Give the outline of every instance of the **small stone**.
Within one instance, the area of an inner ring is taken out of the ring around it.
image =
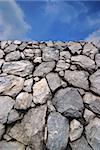
[[[64,75],[64,71],[62,69],[60,72],[59,70],[59,74],[62,78]]]
[[[25,42],[24,42],[17,48],[21,51],[22,51],[27,47],[27,43]]]
[[[53,61],[51,62],[42,62],[36,69],[33,74],[35,76],[42,76],[43,77],[47,74],[52,71],[55,66],[55,62]]]
[[[33,78],[32,78],[25,80],[23,90],[27,92],[31,92],[32,87],[33,83]]]
[[[50,88],[53,92],[54,91],[61,86],[61,79],[57,73],[49,73],[46,77]]]
[[[35,50],[34,48],[35,55],[35,59],[37,57],[41,57],[41,50],[37,48]]]
[[[97,66],[100,67],[100,54],[96,54],[95,59]]]
[[[0,59],[3,58],[4,54],[5,55],[4,51],[0,49]]]
[[[66,84],[68,83],[62,80],[61,82],[61,86],[64,88],[67,87],[68,84]]]
[[[0,123],[4,124],[5,122],[6,124],[8,115],[10,112],[14,104],[15,103],[13,99],[8,96],[0,96]]]
[[[51,41],[47,41],[46,43],[48,47],[53,47],[53,42]]]
[[[16,97],[16,101],[14,107],[17,109],[25,110],[31,106],[32,98],[32,94],[30,94],[26,92],[22,92]]]
[[[57,92],[54,97],[52,101],[53,101],[53,104],[56,108],[58,112],[63,113],[64,116],[71,117],[76,117],[74,118],[80,117],[82,116],[83,108],[84,108],[83,103],[83,101],[79,93],[76,89],[72,88],[63,88],[65,89],[61,89],[58,91]]]
[[[68,69],[70,66],[70,64],[65,62],[64,60],[60,60],[57,62],[56,69],[54,70],[59,71],[60,71]]]
[[[34,84],[33,87],[33,100],[35,104],[39,104],[37,103],[42,104],[47,103],[45,102],[51,98],[51,93],[46,80],[44,77],[43,79],[42,79]]]
[[[89,88],[88,77],[88,73],[84,71],[80,71],[76,70],[74,71],[66,70],[65,73],[65,77],[66,81],[67,81],[74,86],[85,89],[86,90],[90,89]]]
[[[71,55],[69,51],[64,51],[60,52],[60,59],[65,60],[72,58],[71,57]]]
[[[32,61],[34,57],[34,53],[33,49],[25,49],[23,52],[24,56],[28,59],[32,59]]]
[[[12,123],[22,118],[20,116],[19,114],[16,110],[12,109],[9,114],[8,117],[7,123],[10,124],[8,123]]]
[[[24,79],[20,77],[14,76],[12,75],[0,74],[0,93],[5,94],[3,95],[15,96],[22,90],[24,82]]]
[[[5,59],[0,59],[0,68],[1,68],[5,61],[3,60]]]
[[[1,47],[1,49],[4,49],[7,45],[7,41],[1,41],[1,45],[0,43]]]
[[[98,118],[94,118],[94,119],[90,121],[90,122],[85,128],[86,137],[88,142],[91,146],[93,150],[99,150],[100,148],[100,119]]]
[[[91,85],[90,89],[99,95],[100,95],[100,69],[98,69],[95,73],[91,75],[89,79],[91,83]]]
[[[89,121],[93,119],[94,119],[96,115],[91,111],[85,108],[84,113],[84,117],[87,123],[91,122]]]
[[[72,150],[92,150],[92,149],[89,145],[87,141],[83,135],[81,138],[75,141],[70,143]],[[94,150],[98,150],[100,149],[96,149]]]
[[[20,60],[22,61],[18,61],[14,62],[16,61],[9,62],[5,62],[3,65],[2,69],[4,73],[13,74],[14,75],[18,75],[22,77],[24,77],[31,74],[33,70],[33,66],[34,67],[32,63],[30,61],[24,60]]]
[[[76,140],[80,138],[82,134],[83,130],[83,126],[80,122],[75,119],[73,119],[70,124],[70,140],[71,142]]]
[[[85,92],[84,90],[79,88],[80,89],[77,88],[79,92],[82,96],[86,93]]]
[[[10,44],[9,46],[4,49],[4,52],[8,53],[16,50],[18,46],[14,44]]]
[[[66,118],[59,113],[57,112],[51,112],[48,118],[47,123],[48,135],[47,144],[47,148],[50,150],[64,150],[67,146],[69,134],[69,123],[67,119],[68,118]]]
[[[18,142],[12,141],[14,142],[9,141],[11,142],[1,141],[0,142],[0,150],[25,150],[25,146],[22,144]]]
[[[42,62],[42,58],[41,57],[37,57],[34,59],[34,63],[41,63]]]
[[[1,140],[3,135],[5,132],[5,125],[4,125],[0,123],[0,140]]]
[[[51,61],[55,60],[58,61],[59,57],[59,51],[57,49],[49,47],[45,47],[43,50],[43,57],[42,55],[43,61]]]
[[[19,51],[15,51],[13,52],[12,52],[6,55],[5,60],[8,61],[19,60],[21,56],[21,55]]]
[[[17,40],[16,41],[15,39],[13,43],[17,45],[20,45],[21,43],[21,41]]]
[[[79,56],[75,56],[71,57],[71,60],[72,64],[76,64],[81,66],[82,68],[90,70],[95,69],[95,62],[93,60],[86,56],[82,55],[77,55]]]
[[[70,42],[68,43],[68,47],[74,55],[75,53],[80,54],[82,49],[82,47],[80,43],[76,42]]]
[[[48,100],[47,102],[48,112],[51,112],[56,111],[55,107],[53,105],[51,100]]]
[[[36,82],[38,82],[40,80],[39,77],[35,77],[34,80]]]
[[[70,68],[72,70],[77,70],[77,69],[76,65],[71,65]]]

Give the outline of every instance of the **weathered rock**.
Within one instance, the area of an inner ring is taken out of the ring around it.
[[[56,62],[59,58],[59,51],[57,49],[49,47],[45,47],[43,50],[43,56],[42,54],[43,61],[51,61],[56,60]]]
[[[21,55],[19,51],[15,51],[13,52],[12,52],[6,55],[5,60],[8,61],[19,60],[21,56]]]
[[[3,123],[1,124],[6,123],[8,115],[12,108],[14,104],[15,103],[13,99],[8,96],[0,96],[0,123]]]
[[[43,136],[44,136],[43,132],[45,124],[45,119],[46,115],[47,107],[46,105],[41,105],[43,106],[38,106],[40,107],[30,109],[26,115],[25,114],[24,118],[21,123],[15,124],[10,130],[8,134],[15,139],[20,142],[26,145],[29,145],[33,148],[31,149],[38,150],[43,150]]]
[[[100,67],[100,54],[96,54],[95,59],[97,66]]]
[[[0,141],[2,137],[5,132],[5,125],[4,125],[0,123]]]
[[[11,142],[1,141],[0,144],[0,150],[25,150],[25,146],[22,144],[18,142],[12,141],[14,142],[9,141]]]
[[[71,142],[76,140],[80,138],[82,134],[83,130],[83,126],[80,122],[75,119],[73,119],[70,124],[70,140]]]
[[[55,107],[53,105],[51,100],[48,100],[47,102],[48,112],[56,111]]]
[[[33,60],[34,56],[34,50],[32,49],[25,49],[23,52],[26,58],[31,59]]]
[[[23,78],[12,75],[1,74],[0,77],[0,93],[5,94],[3,95],[15,96],[22,90],[24,82],[24,79]]]
[[[98,69],[95,73],[91,75],[89,79],[91,83],[91,85],[90,89],[99,95],[100,95],[100,69]]]
[[[57,62],[56,69],[54,70],[59,71],[60,71],[68,69],[70,66],[71,65],[63,60],[60,60]]]
[[[12,123],[22,118],[22,114],[20,117],[20,114],[14,109],[12,109],[9,114],[8,117],[7,123]]]
[[[4,54],[5,55],[3,50],[0,49],[0,59],[3,58]]]
[[[85,108],[84,113],[84,117],[87,123],[91,122],[89,121],[91,120],[96,116],[93,112]]]
[[[26,80],[25,79],[23,90],[27,92],[31,92],[32,87],[33,83],[33,79],[31,78]]]
[[[46,80],[44,77],[43,79],[42,79],[34,84],[33,87],[33,100],[35,104],[39,104],[37,103],[42,104],[47,103],[45,102],[51,98],[51,93]]]
[[[54,91],[59,87],[61,86],[61,79],[58,75],[57,73],[49,73],[46,77],[50,88],[51,88],[52,91]]]
[[[67,81],[74,86],[88,90],[89,88],[88,77],[88,73],[84,71],[80,71],[76,70],[74,71],[66,70],[65,73],[65,77],[66,81]]]
[[[47,147],[49,150],[65,150],[66,147],[68,142],[69,132],[69,124],[67,118],[63,117],[60,113],[56,112],[52,112],[52,114],[51,112],[48,118],[47,125],[48,132]]]
[[[83,68],[89,70],[95,69],[95,62],[93,60],[86,56],[82,55],[77,55],[79,56],[75,56],[71,57],[71,60],[72,64],[76,64],[81,66]]]
[[[34,67],[31,62],[30,62],[26,60],[20,60],[22,61],[18,61],[14,62],[16,61],[9,62],[5,62],[3,65],[2,69],[4,73],[5,73],[16,75],[20,75],[18,76],[24,77],[31,74],[33,70],[33,66]]]
[[[86,127],[85,129],[86,133],[87,140],[88,142],[94,150],[99,150],[100,148],[100,119],[96,118],[94,118],[94,119],[90,121],[90,122]]]
[[[17,45],[20,45],[21,43],[21,41],[17,40],[16,41],[15,39],[13,43]]]
[[[100,97],[98,96],[96,96],[91,93],[88,92],[84,95],[83,99],[85,103],[89,104],[89,106],[94,113],[100,114]]]
[[[51,71],[52,71],[55,66],[55,62],[53,61],[51,62],[43,62],[38,66],[34,72],[34,74],[32,75],[37,76],[42,76],[42,77],[49,73]]]
[[[41,63],[42,61],[42,57],[37,57],[34,59],[34,63]]]
[[[74,55],[76,53],[80,54],[80,53],[82,49],[82,47],[80,43],[76,42],[70,42],[68,43],[68,47]]]
[[[30,94],[26,92],[22,92],[16,97],[16,101],[14,107],[17,109],[25,110],[31,106],[33,96],[32,98],[32,94]]]
[[[27,47],[27,43],[25,42],[24,42],[17,48],[21,51],[22,51]]]
[[[37,48],[35,50],[34,48],[35,55],[35,59],[37,57],[41,57],[41,50]]]
[[[70,59],[71,55],[69,51],[63,51],[61,52],[60,53],[60,59],[65,60]]]
[[[0,69],[1,67],[4,63],[5,62],[4,59],[0,59]]]
[[[66,88],[64,89],[60,89],[55,95],[53,99],[53,104],[59,112],[64,114],[65,116],[72,117],[80,117],[82,114],[83,108],[84,108],[82,99],[80,95],[76,89],[72,88]]]
[[[70,143],[72,150],[92,150],[88,143],[86,139],[82,136],[81,138],[71,143]],[[96,149],[94,150],[98,150],[100,149]]]
[[[10,44],[9,46],[4,49],[4,52],[8,53],[14,51],[15,51],[18,46],[14,44]]]
[[[4,49],[7,45],[7,41],[1,41],[0,46],[1,44],[1,49]]]

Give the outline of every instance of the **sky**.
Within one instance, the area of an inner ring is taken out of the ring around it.
[[[84,1],[69,0],[71,1],[63,0],[25,0],[27,1],[21,0],[0,0],[0,40],[27,40],[32,41],[36,40],[41,41],[46,41],[50,40],[57,41],[61,40],[62,41],[71,41],[86,40],[91,41],[96,40],[100,40],[100,0],[96,1],[90,1],[82,0]]]

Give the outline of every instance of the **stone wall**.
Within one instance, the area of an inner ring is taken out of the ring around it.
[[[36,42],[22,42],[17,40],[15,41],[1,41],[0,44],[0,150],[100,150],[100,49],[95,45],[81,41],[81,42]]]

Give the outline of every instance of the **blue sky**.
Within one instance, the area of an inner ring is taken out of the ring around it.
[[[76,1],[50,0],[25,0],[27,1],[19,0],[18,1],[12,0],[0,0],[0,40],[12,40],[16,39],[23,40],[36,40],[40,41],[55,40],[67,41],[72,40],[87,40],[91,41],[92,40],[96,40],[100,39],[100,1]]]

